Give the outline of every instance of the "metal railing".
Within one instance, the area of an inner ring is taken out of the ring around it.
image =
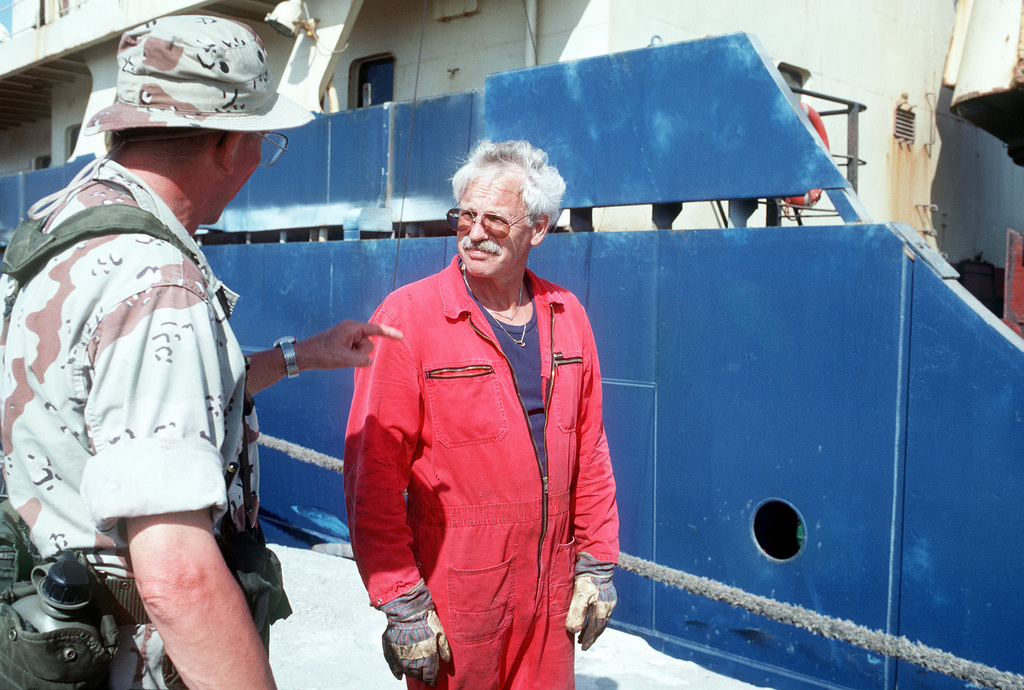
[[[45,0],[41,2],[37,0],[0,0],[0,42],[26,32],[35,30],[58,19],[67,15],[92,1],[93,0]],[[6,31],[7,37],[3,36]]]
[[[840,115],[846,115],[847,142],[845,155],[832,152],[833,157],[839,161],[838,166],[846,168],[846,177],[855,193],[858,187],[858,169],[867,162],[859,158],[859,113],[866,110],[866,105],[856,102],[797,87],[791,87],[792,92],[844,106],[836,109],[817,111],[822,118]]]

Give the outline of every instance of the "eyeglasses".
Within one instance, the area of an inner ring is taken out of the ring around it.
[[[152,128],[154,129],[143,129],[127,130],[117,133],[120,139],[131,142],[166,140],[204,136],[211,133],[211,129]],[[259,165],[265,168],[273,165],[288,148],[288,137],[280,132],[252,132],[261,138],[261,157]],[[223,142],[227,132],[221,132],[220,142]]]
[[[287,136],[278,132],[255,132],[262,138],[261,149],[261,158],[259,164],[262,168],[271,166],[278,161],[282,154],[288,150],[288,140]]]
[[[526,218],[528,214],[511,221],[501,216],[491,213],[485,213],[479,214],[474,211],[462,209],[456,207],[449,210],[446,214],[447,222],[452,229],[458,232],[469,232],[478,220],[485,232],[494,237],[501,238],[508,236],[513,225]]]

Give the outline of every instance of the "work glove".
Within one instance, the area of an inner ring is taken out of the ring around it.
[[[583,651],[588,650],[606,628],[612,612],[617,602],[617,596],[612,580],[615,564],[598,561],[586,552],[580,552],[575,569],[573,593],[565,624],[566,629],[572,634],[580,633],[578,640]]]
[[[412,590],[379,607],[387,616],[387,626],[382,636],[383,654],[395,678],[401,680],[403,675],[420,680],[430,686],[435,686],[439,670],[439,657],[446,662],[451,662],[451,651],[428,589],[422,579]]]

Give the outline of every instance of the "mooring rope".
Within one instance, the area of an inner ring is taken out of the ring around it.
[[[720,601],[770,619],[804,629],[823,637],[843,641],[860,648],[900,660],[983,687],[999,690],[1024,690],[1024,676],[999,670],[984,664],[963,659],[944,651],[911,641],[907,638],[873,630],[847,620],[834,618],[805,608],[750,593],[711,579],[693,575],[621,552],[618,565],[622,570],[716,601]],[[296,444],[271,437],[260,432],[259,444],[287,454],[296,459],[338,472],[342,471],[343,461]]]
[[[259,444],[284,453],[296,459],[339,473],[343,471],[343,461],[333,457],[302,446],[267,435],[261,431],[258,438]]]
[[[965,660],[948,653],[908,639],[869,629],[847,620],[833,618],[796,605],[788,604],[741,590],[707,578],[692,575],[626,554],[620,554],[619,567],[630,572],[655,581],[740,608],[776,621],[799,627],[826,638],[841,640],[861,648],[912,663],[980,686],[1001,690],[1024,690],[1024,676],[998,670],[980,663]]]

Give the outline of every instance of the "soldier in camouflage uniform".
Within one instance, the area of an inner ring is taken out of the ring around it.
[[[260,163],[275,160],[282,150],[266,138],[269,130],[299,126],[313,119],[309,111],[275,93],[261,40],[245,25],[212,17],[178,16],[158,19],[123,35],[119,49],[118,101],[89,120],[84,133],[113,132],[113,148],[66,188],[37,205],[34,217],[49,214],[46,227],[53,228],[87,207],[110,203],[141,208],[162,221],[197,258],[195,262],[169,243],[143,234],[107,235],[84,240],[55,256],[17,295],[5,343],[0,387],[5,478],[11,502],[31,529],[32,540],[44,557],[70,549],[85,551],[99,572],[135,581],[149,619],[119,620],[121,640],[110,675],[111,688],[167,687],[167,656],[189,687],[274,687],[267,656],[241,591],[219,552],[215,536],[228,519],[241,531],[256,518],[258,479],[255,414],[244,415],[246,386],[251,394],[301,370],[369,364],[370,336],[400,337],[393,329],[348,321],[294,344],[294,353],[275,347],[245,359],[227,320],[237,297],[216,278],[192,237],[200,223],[212,223]],[[237,477],[226,487],[226,468],[238,459],[245,443],[253,467],[247,503]]]

